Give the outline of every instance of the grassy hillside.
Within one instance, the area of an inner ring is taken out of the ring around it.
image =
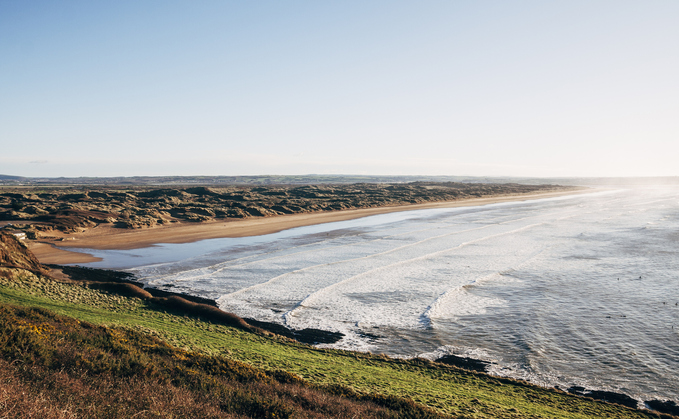
[[[394,360],[382,356],[313,348],[284,338],[261,332],[255,333],[225,325],[208,322],[170,311],[150,300],[126,297],[59,282],[24,271],[9,272],[0,268],[0,302],[3,306],[4,342],[1,370],[6,374],[20,374],[7,368],[27,352],[16,352],[6,335],[13,333],[31,337],[33,344],[48,335],[39,351],[52,351],[50,344],[59,341],[65,334],[54,334],[70,324],[66,335],[82,336],[73,342],[87,341],[91,351],[104,354],[98,357],[116,361],[124,353],[138,353],[133,369],[121,360],[106,364],[81,365],[81,375],[89,380],[99,374],[109,380],[96,385],[116,389],[128,382],[143,399],[149,381],[164,384],[157,389],[168,400],[172,400],[171,392],[184,392],[184,399],[215,408],[219,416],[198,413],[196,417],[227,417],[231,413],[241,412],[250,417],[276,417],[285,414],[291,417],[352,417],[368,417],[368,410],[377,417],[433,417],[437,415],[470,418],[635,418],[670,417],[590,400],[512,380],[493,377],[423,360]],[[208,365],[234,365],[258,378],[243,387],[241,378],[235,377],[236,384],[223,382],[218,369],[197,370],[200,378],[190,379],[191,375],[176,373],[177,369],[204,363]],[[110,394],[95,389],[92,396],[95,404],[108,403],[127,409],[148,410],[136,417],[158,417],[151,414],[153,402],[146,398],[146,405],[125,405],[123,394],[112,390]],[[237,393],[233,406],[241,406],[254,393],[258,410],[221,409],[220,396]],[[36,375],[69,370],[45,355],[34,362],[35,368],[43,368]],[[34,392],[39,392],[43,382],[29,376],[21,383]],[[329,412],[327,406],[349,403],[346,416],[341,411]],[[320,392],[305,398],[298,395],[301,388]],[[40,307],[40,311],[23,311],[13,307]],[[180,412],[162,417],[190,417]],[[110,374],[113,370],[126,372],[121,375]],[[409,400],[433,409],[420,408]],[[84,417],[98,417],[83,411]],[[6,328],[11,322],[20,327]],[[109,365],[123,365],[117,370]],[[155,348],[163,348],[160,356]]]
[[[10,411],[2,412],[15,417],[37,416],[42,418],[64,416],[113,418],[130,417],[223,417],[302,418],[341,417],[388,418],[407,417],[441,418],[445,416],[405,399],[357,394],[347,388],[313,386],[296,376],[281,370],[265,371],[227,358],[187,352],[176,348],[146,333],[95,325],[40,309],[0,305],[0,392],[10,395]]]

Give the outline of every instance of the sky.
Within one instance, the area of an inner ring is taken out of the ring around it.
[[[0,0],[0,174],[35,177],[98,176],[324,174],[505,176],[679,176],[679,0],[421,1],[196,1],[152,0],[80,1]]]

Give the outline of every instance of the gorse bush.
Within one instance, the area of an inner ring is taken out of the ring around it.
[[[445,416],[406,399],[389,396],[359,394],[348,388],[312,386],[300,377],[282,370],[268,371],[226,358],[190,352],[169,345],[156,337],[135,330],[94,325],[51,313],[47,310],[0,305],[0,412],[11,417],[80,417],[105,418],[134,417],[141,418],[166,417],[242,417],[265,418],[363,417],[368,418],[440,418]],[[34,397],[24,397],[28,390]]]

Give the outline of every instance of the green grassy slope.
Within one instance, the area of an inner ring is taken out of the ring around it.
[[[443,413],[459,417],[482,418],[646,418],[659,416],[652,413],[594,401],[508,379],[503,379],[419,360],[396,360],[374,355],[313,348],[284,338],[260,335],[165,312],[139,299],[117,296],[84,288],[76,285],[67,285],[26,273],[19,281],[0,277],[0,303],[44,308],[57,313],[95,324],[127,328],[153,335],[181,349],[209,355],[218,355],[268,370],[283,370],[300,376],[313,385],[342,385],[362,394],[374,393],[409,398]]]

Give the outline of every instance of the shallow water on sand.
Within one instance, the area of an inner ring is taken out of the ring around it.
[[[574,385],[625,393],[644,401],[655,398],[679,400],[679,189],[660,188],[637,190],[621,190],[532,201],[459,208],[412,211],[294,229],[261,237],[207,240],[192,244],[164,245],[130,251],[87,251],[105,259],[89,266],[131,268],[149,285],[216,299],[221,308],[239,315],[301,328],[310,327],[343,332],[346,338],[331,346],[401,356],[423,356],[433,358],[449,353],[471,356],[495,362],[491,373],[522,378],[544,385],[566,387]]]

